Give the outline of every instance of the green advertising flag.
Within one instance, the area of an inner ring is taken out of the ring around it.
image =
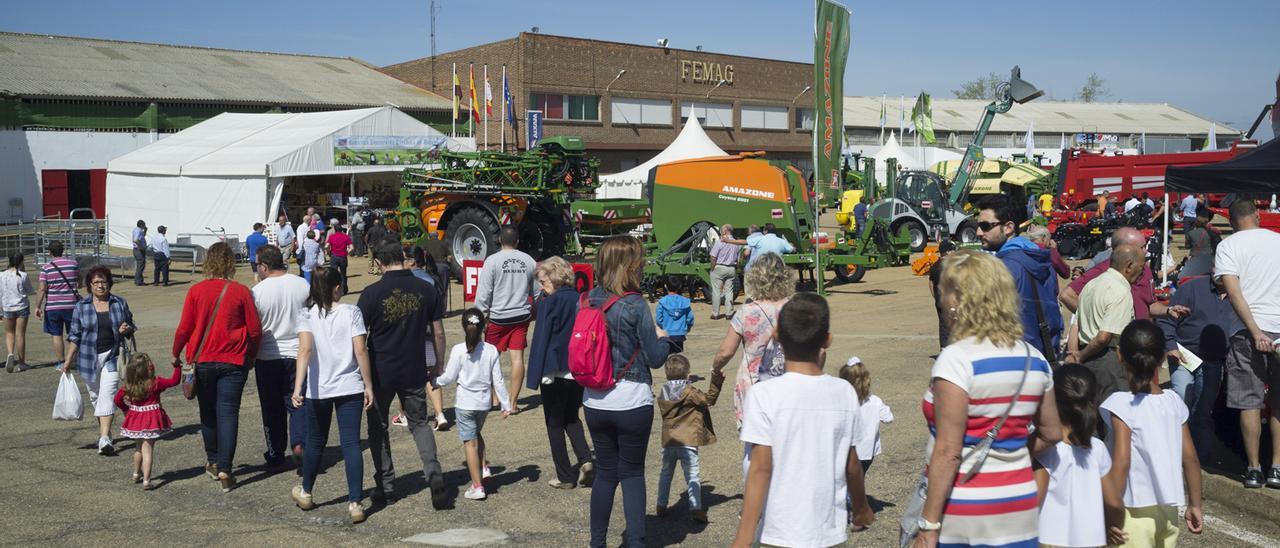
[[[931,97],[926,93],[922,91],[918,98],[911,115],[916,132],[923,137],[926,143],[932,144],[936,142],[932,122],[932,118]]]
[[[814,188],[818,193],[823,188],[836,188],[840,183],[840,173],[843,136],[843,82],[850,41],[849,30],[850,11],[842,5],[828,0],[817,0],[814,57],[814,82],[813,86],[815,102],[814,155]]]

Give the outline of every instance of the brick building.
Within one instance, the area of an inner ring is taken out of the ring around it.
[[[467,68],[474,65],[478,98],[483,102],[483,66],[487,64],[494,98],[493,113],[488,122],[490,148],[497,149],[501,127],[501,70],[506,65],[517,121],[516,138],[523,149],[525,111],[543,110],[545,135],[582,135],[592,153],[601,159],[601,173],[620,172],[645,161],[666,147],[675,137],[692,111],[708,134],[726,153],[765,150],[770,157],[792,161],[807,168],[812,140],[812,64],[688,50],[521,32],[518,37],[437,55],[385,67],[381,71],[449,98],[452,92],[451,69],[456,62],[466,108],[469,103]],[[474,128],[478,146],[484,140],[483,129]],[[507,146],[512,146],[512,134],[508,127]]]

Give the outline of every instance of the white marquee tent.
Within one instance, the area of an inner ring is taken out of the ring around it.
[[[151,228],[167,225],[171,238],[180,233],[208,234],[206,227],[224,227],[227,233],[247,234],[253,224],[272,219],[280,204],[287,178],[296,176],[393,172],[409,167],[408,157],[374,156],[373,165],[336,165],[335,148],[364,157],[365,151],[420,150],[441,147],[455,150],[467,147],[393,107],[382,107],[329,112],[241,114],[225,113],[109,162],[106,202],[111,246],[130,247],[131,232],[140,218]]]
[[[884,169],[886,162],[889,158],[896,158],[899,170],[916,170],[925,169],[917,155],[909,151],[901,146],[895,136],[891,133],[885,145],[873,155],[876,161],[877,171],[877,180],[884,180]]]
[[[649,160],[628,170],[619,173],[600,176],[601,185],[597,192],[597,198],[624,198],[637,199],[642,197],[644,186],[648,179],[649,171],[656,166],[676,161],[697,158],[729,156],[707,136],[696,117],[691,116],[679,134],[668,147]]]

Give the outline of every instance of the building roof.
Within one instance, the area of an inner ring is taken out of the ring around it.
[[[96,39],[0,32],[0,91],[29,97],[124,100],[226,102],[280,105],[353,106],[382,106],[388,103],[409,110],[452,109],[450,100],[379,72],[358,59],[206,48]]]
[[[1206,135],[1212,123],[1217,136],[1241,135],[1241,131],[1171,105],[1160,103],[1093,103],[1053,101],[1042,99],[1024,104],[1015,104],[1009,112],[995,116],[990,131],[1002,133],[1022,133],[1034,120],[1034,131],[1038,133],[1091,133],[1177,135]],[[933,125],[935,132],[957,132],[970,133],[974,131],[989,101],[933,98],[932,103]],[[844,123],[847,127],[880,128],[882,97],[853,96],[844,98]],[[887,129],[896,130],[899,122],[900,104],[898,97],[886,97],[883,102]],[[905,97],[901,102],[907,128],[911,125],[911,111],[916,97]]]

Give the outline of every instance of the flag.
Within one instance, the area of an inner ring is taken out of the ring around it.
[[[485,106],[486,114],[489,118],[493,116],[492,108],[493,96],[489,81],[487,77],[487,65],[484,78],[484,86]]]
[[[456,66],[455,64],[452,77],[453,83],[453,120],[459,119],[460,115],[460,104],[462,93],[459,79],[456,72]]]
[[[1065,150],[1067,147],[1065,137],[1065,133],[1060,133],[1060,143],[1059,150]]]
[[[932,124],[932,116],[931,99],[929,95],[922,91],[918,97],[911,114],[914,130],[917,132],[925,139],[926,143],[932,144],[936,142]]]
[[[817,0],[814,42],[814,82],[813,86],[815,106],[814,151],[814,187],[816,197],[818,188],[830,189],[840,185],[841,156],[844,131],[843,120],[843,85],[850,40],[850,13],[847,8],[830,0]]]
[[[470,105],[473,122],[480,123],[480,112],[477,106],[478,102],[474,78],[474,65],[469,65],[469,73]]]
[[[1207,137],[1205,146],[1203,150],[1216,150],[1216,125],[1211,121]]]
[[[1145,131],[1143,131],[1140,136],[1139,150],[1139,154],[1145,154],[1147,148],[1146,144]]]
[[[1025,138],[1025,150],[1024,154],[1026,162],[1031,162],[1034,157],[1034,119],[1029,123]]]
[[[503,82],[502,82],[504,101],[506,108],[507,123],[514,127],[515,123],[514,114],[515,106],[510,91],[504,66]]]
[[[906,132],[905,127],[905,101],[903,96],[900,96],[899,113],[899,119],[898,136],[904,136]]]
[[[885,102],[885,98],[882,94],[882,99],[880,112],[879,127],[882,131],[884,129],[887,123],[887,115]]]

